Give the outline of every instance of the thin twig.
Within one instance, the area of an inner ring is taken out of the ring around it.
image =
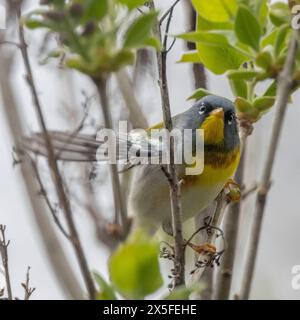
[[[47,210],[45,209],[44,202],[40,198],[36,196],[39,190],[32,168],[29,164],[29,161],[19,161],[20,170],[25,186],[25,191],[30,203],[32,210],[29,210],[32,214],[37,225],[42,242],[46,250],[46,256],[49,260],[50,265],[58,284],[67,298],[78,299],[83,299],[83,294],[81,286],[77,279],[73,271],[73,267],[69,262],[61,244],[57,237],[55,230],[52,228],[52,224],[48,218]],[[23,121],[21,121],[15,96],[13,91],[15,82],[12,78],[12,69],[14,60],[11,60],[12,54],[5,54],[4,50],[0,50],[0,85],[4,108],[3,108],[14,144],[18,150],[20,146],[20,139],[25,134]],[[22,158],[21,160],[26,160]]]
[[[70,236],[61,223],[57,215],[57,211],[51,203],[51,202],[48,195],[41,177],[40,174],[39,170],[38,165],[33,159],[31,159],[31,163],[36,176],[38,182],[40,186],[40,193],[43,197],[49,209],[55,223],[65,237],[69,240],[71,240],[71,238]]]
[[[10,243],[10,241],[6,241],[5,233],[6,227],[7,226],[1,225],[0,226],[0,252],[4,269],[6,283],[6,287],[8,296],[8,299],[11,300],[13,299],[12,290],[11,286],[9,269],[8,262],[8,251],[7,249]]]
[[[48,153],[48,162],[55,184],[57,195],[64,210],[65,217],[68,225],[73,247],[87,288],[90,299],[94,299],[96,291],[95,287],[88,265],[87,261],[79,236],[73,217],[73,215],[69,201],[66,195],[61,177],[59,171],[50,136],[49,136],[37,91],[34,80],[26,44],[24,32],[24,29],[21,23],[19,22],[19,39],[21,46],[21,51],[26,72],[26,77],[32,96],[35,109],[44,137]],[[16,10],[19,21],[21,18],[21,3],[17,6]]]
[[[232,276],[236,252],[238,233],[241,217],[241,211],[242,205],[241,201],[246,197],[242,194],[240,201],[236,203],[232,203],[229,207],[224,219],[224,233],[226,234],[227,244],[227,249],[222,257],[219,270],[217,270],[216,284],[213,296],[214,299],[223,300],[227,300],[229,297],[232,280]],[[240,119],[239,123],[240,139],[240,149],[241,157],[239,165],[235,174],[234,179],[241,188],[243,188],[244,180],[245,163],[246,155],[246,145],[248,136],[250,136],[253,130],[253,125],[248,119]]]
[[[226,236],[228,248],[221,259],[221,263],[220,267],[218,271],[216,285],[213,295],[213,299],[218,300],[224,300],[228,299],[230,291],[232,279],[232,275],[233,267],[235,259],[236,247],[238,233],[237,230],[238,229],[241,211],[241,201],[230,205],[226,214],[224,225],[224,232]],[[235,182],[241,187],[242,187],[244,179],[245,155],[245,151],[246,149],[244,145],[242,156],[237,170],[234,177]]]
[[[86,195],[86,199],[84,201],[75,195],[73,197],[80,207],[87,211],[92,220],[96,235],[100,243],[105,245],[111,253],[124,238],[120,229],[120,225],[115,225],[109,222],[99,210],[95,197],[95,190],[94,192],[92,181],[89,181],[88,185],[84,187],[84,191]],[[109,227],[113,225],[115,226],[115,233],[109,232]]]
[[[201,283],[204,283],[205,289],[198,294],[193,296],[193,299],[197,300],[201,299],[206,300],[210,300],[212,295],[213,289],[213,268],[206,268],[201,278]],[[207,89],[207,79],[205,71],[203,64],[197,63],[193,63],[192,68],[194,83],[194,89],[202,88]],[[196,28],[196,22],[197,14],[190,0],[185,0],[184,5],[186,13],[186,17],[189,31],[194,31]],[[198,229],[201,225],[203,221],[203,217],[208,216],[212,216],[214,209],[213,204],[198,214],[194,219],[195,228]],[[186,45],[189,50],[196,50],[196,45],[192,42],[186,42]],[[195,258],[197,262],[198,256],[199,255],[195,254]],[[197,238],[202,238],[200,234]]]
[[[118,219],[120,214],[120,220],[124,234],[125,236],[129,229],[129,222],[126,211],[122,195],[120,183],[118,173],[117,166],[110,163],[110,170],[113,189],[114,202],[115,206],[115,223],[117,224],[119,223]],[[108,129],[112,129],[112,121],[110,112],[108,95],[107,90],[107,78],[102,78],[98,79],[95,79],[94,82],[98,90],[99,95],[101,103],[102,110],[104,118],[105,126]]]
[[[159,21],[159,25],[160,27],[163,22],[171,13],[174,9],[176,5],[180,2],[180,0],[176,0],[171,6],[162,16]]]
[[[244,200],[248,198],[248,196],[249,196],[256,191],[258,187],[256,183],[251,187],[248,188],[250,189],[246,189],[242,192],[241,196],[241,200]]]
[[[25,283],[23,283],[21,284],[24,289],[25,293],[24,296],[24,300],[29,300],[31,296],[36,289],[37,288],[31,288],[29,284],[30,280],[30,269],[32,269],[28,266],[26,274],[26,278]]]
[[[245,268],[243,276],[241,289],[240,298],[244,300],[249,298],[254,271],[262,224],[267,196],[270,185],[272,172],[275,158],[286,113],[288,101],[292,84],[292,73],[294,66],[298,45],[298,39],[299,35],[298,31],[294,31],[292,36],[283,70],[279,75],[277,89],[277,96],[274,108],[275,112],[268,152],[263,171],[261,182],[257,192],[255,212],[253,218],[253,223],[251,229],[249,247],[247,251]]]
[[[126,71],[127,70],[120,70],[120,71],[116,73],[116,76],[118,84],[129,113],[129,119],[131,123],[134,128],[146,128],[148,127],[148,123],[146,118],[141,107],[138,102],[135,96],[133,87],[131,83],[130,79]]]
[[[20,49],[21,45],[15,42],[11,41],[0,41],[0,45],[11,45],[16,47]]]
[[[168,18],[166,25],[165,33],[163,39],[163,51],[167,52],[165,53],[167,54],[170,50],[167,49],[167,43],[169,35],[169,31],[171,23],[173,17],[173,13],[174,7],[171,7],[173,8],[169,11]]]
[[[184,242],[182,232],[182,217],[181,200],[180,183],[179,183],[174,162],[174,140],[171,136],[169,151],[170,159],[170,163],[167,167],[171,179],[168,179],[170,190],[171,209],[172,217],[172,227],[175,243],[174,252],[175,256],[174,263],[174,267],[176,276],[174,284],[176,286],[184,285],[185,281],[185,258],[183,246]],[[167,76],[167,54],[165,46],[162,51],[157,53],[157,59],[159,78],[159,82],[161,95],[163,115],[164,124],[166,129],[171,132],[173,126],[170,105]],[[161,41],[162,39],[160,25],[158,21],[154,28],[154,32]],[[149,1],[151,11],[156,9],[153,1]],[[167,39],[166,35],[162,43],[166,44]],[[168,24],[170,26],[170,20]],[[173,7],[170,12],[173,10]]]
[[[207,78],[204,65],[201,63],[193,63],[192,67],[194,82],[194,87],[195,89],[202,88],[206,89],[207,87]],[[184,3],[186,8],[188,21],[188,26],[189,31],[196,31],[197,14],[190,0],[185,0]],[[193,42],[188,42],[186,43],[188,50],[196,50],[196,44]]]
[[[224,214],[227,204],[228,204],[227,197],[223,190],[218,196],[216,200],[216,204],[214,212],[211,220],[209,223],[211,229],[206,238],[205,243],[211,244],[213,245],[218,235],[218,231],[222,233],[222,232],[219,228],[223,219]],[[204,253],[198,256],[198,264],[203,265],[202,261],[206,261],[203,267],[197,269],[192,273],[192,277],[189,281],[189,285],[192,285],[200,280],[207,266],[210,265],[210,257],[208,257],[206,253]],[[204,227],[200,227],[191,237],[190,239],[196,235]],[[224,252],[225,248],[223,248],[221,252],[222,253]]]

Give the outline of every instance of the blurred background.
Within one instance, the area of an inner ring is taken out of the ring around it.
[[[298,92],[289,106],[274,170],[272,187],[268,198],[251,297],[255,299],[300,299],[300,290],[293,290],[291,285],[292,275],[291,270],[294,265],[300,265],[300,207],[298,201],[300,189],[300,150],[299,145],[300,93]],[[32,299],[64,299],[63,295],[47,261],[42,243],[28,204],[18,166],[13,167],[13,144],[3,112],[4,107],[0,97],[0,148],[1,152],[0,163],[0,224],[7,225],[7,237],[11,242],[9,249],[9,260],[14,296],[22,295],[23,289],[20,284],[25,278],[27,266],[31,266],[31,283],[36,289]],[[72,130],[77,126],[82,117],[85,95],[91,97],[96,94],[94,88],[86,78],[75,72],[60,69],[56,60],[42,66],[42,32],[26,32],[30,56],[38,90],[49,129]],[[190,64],[176,64],[182,52],[187,50],[184,41],[177,40],[168,57],[168,74],[172,112],[174,114],[184,111],[192,104],[185,99],[194,91]],[[255,125],[254,132],[249,140],[249,150],[246,167],[246,180],[250,186],[259,180],[269,137],[273,113],[272,111]],[[91,268],[100,272],[107,277],[106,263],[108,252],[96,239],[92,220],[86,217],[78,205],[75,211],[76,221]],[[143,80],[136,90],[137,96],[150,124],[154,124],[162,119],[160,97],[155,72],[148,71],[143,74]],[[25,126],[29,132],[38,129],[29,91],[24,78],[24,70],[19,52],[17,52],[13,72],[13,80],[19,106]],[[253,210],[254,195],[250,195],[243,205],[242,216],[242,227],[240,231],[238,245],[238,256],[234,272],[233,293],[238,292],[240,279],[248,236],[247,232]],[[95,183],[99,182],[97,189],[97,198],[103,212],[107,212],[113,208],[106,169],[101,167],[97,171]],[[208,89],[216,94],[232,99],[226,78],[222,76],[216,76],[208,72]],[[188,31],[183,7],[180,3],[175,11],[170,31],[171,35]],[[110,96],[112,100],[112,112],[114,119],[125,117],[122,113],[123,100],[116,89],[116,85],[113,81]],[[70,165],[67,169],[71,182],[71,192],[76,192],[76,184],[85,183],[82,173]],[[72,248],[58,232],[61,242],[81,281]],[[25,12],[37,6],[39,1],[31,0],[26,2]],[[157,1],[163,10],[167,9],[174,0]],[[97,108],[97,98],[91,98],[90,113],[93,116],[93,108]],[[101,119],[91,116],[88,120],[90,124],[101,123]],[[0,50],[18,50],[11,48],[0,46]]]

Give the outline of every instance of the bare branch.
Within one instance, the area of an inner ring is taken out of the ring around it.
[[[268,152],[264,167],[261,181],[257,192],[255,213],[254,213],[250,236],[250,242],[246,257],[246,261],[240,296],[241,299],[248,299],[249,297],[255,265],[259,243],[261,229],[268,192],[270,186],[272,171],[277,149],[278,147],[281,133],[287,108],[286,108],[290,94],[292,83],[292,73],[294,66],[298,45],[298,41],[299,33],[295,30],[292,36],[283,70],[279,75],[277,87],[277,96],[274,108],[275,112]]]
[[[207,79],[204,65],[200,63],[194,63],[192,64],[192,68],[194,79],[194,85],[195,89],[202,88],[207,88]],[[190,0],[185,0],[184,2],[187,13],[188,30],[193,31],[197,30],[196,29],[196,22],[197,14]],[[187,42],[187,48],[190,50],[196,50],[196,46],[194,42]]]
[[[11,300],[13,299],[12,292],[11,284],[10,280],[10,276],[8,264],[8,251],[7,249],[10,243],[10,241],[6,241],[5,233],[6,227],[7,226],[1,225],[0,226],[0,252],[4,269],[6,284],[8,299]]]
[[[174,286],[179,286],[185,284],[185,267],[184,242],[182,232],[182,221],[181,200],[180,183],[179,183],[174,162],[174,140],[171,136],[169,152],[170,156],[170,164],[167,168],[170,176],[168,180],[170,188],[171,209],[172,215],[172,227],[175,243],[174,252],[175,256],[174,263],[174,267],[176,276]],[[171,132],[173,126],[172,123],[172,119],[170,107],[170,103],[167,78],[166,61],[167,63],[167,53],[166,49],[168,26],[170,25],[171,17],[167,25],[166,34],[163,41],[164,47],[162,51],[157,53],[157,60],[159,77],[159,81],[162,104],[163,116],[165,128]],[[157,22],[153,30],[160,40],[162,39],[159,21]],[[154,10],[155,6],[153,1],[149,1],[150,9]],[[173,7],[170,11],[170,18],[172,15]]]
[[[210,300],[212,295],[213,289],[213,268],[206,268],[201,278],[201,283],[205,283],[205,289],[198,295],[193,297],[193,299],[197,299]],[[197,63],[192,63],[192,69],[194,81],[194,89],[203,88],[207,89],[207,80],[204,65]],[[186,17],[188,25],[188,30],[193,31],[196,29],[196,19],[197,15],[195,10],[192,4],[189,0],[185,0],[184,3],[186,13]],[[213,215],[214,209],[212,205],[198,214],[194,219],[195,224],[195,228],[198,229],[202,225],[203,221],[202,222],[203,216],[209,216]],[[186,45],[189,50],[196,50],[196,45],[192,42],[187,42]],[[196,253],[195,256],[197,262],[198,256]]]
[[[129,112],[129,119],[134,128],[146,128],[148,127],[148,123],[146,118],[143,112],[141,107],[138,102],[134,94],[134,90],[129,77],[126,71],[127,70],[121,70],[115,74],[118,82],[119,87]]]
[[[224,233],[226,234],[227,244],[227,249],[223,256],[221,260],[221,265],[218,271],[217,279],[214,294],[214,299],[219,300],[226,300],[229,296],[232,279],[232,274],[235,257],[238,232],[239,220],[241,212],[241,202],[236,202],[238,203],[233,203],[229,206],[224,223]],[[234,178],[235,182],[241,186],[243,185],[244,176],[245,156],[245,146],[243,152],[238,169],[237,170]]]
[[[17,43],[12,41],[8,41],[4,40],[6,41],[0,41],[0,45],[9,45],[14,46],[20,49],[20,44]]]
[[[25,293],[24,298],[24,300],[29,300],[31,296],[36,289],[37,288],[31,288],[29,284],[30,280],[30,269],[32,269],[28,266],[27,270],[25,283],[23,283],[21,284],[24,289]]]
[[[159,25],[161,25],[166,18],[170,15],[172,15],[172,13],[175,7],[180,1],[181,0],[176,0],[171,6],[162,16],[159,21]]]
[[[249,196],[256,191],[258,187],[256,183],[255,184],[247,189],[246,189],[242,192],[241,199],[244,200]]]
[[[97,238],[101,244],[104,244],[111,253],[124,238],[122,231],[120,226],[109,222],[101,213],[96,202],[95,195],[95,191],[94,191],[92,182],[90,181],[87,186],[83,188],[86,195],[86,199],[84,201],[80,199],[74,195],[75,200],[77,201],[78,205],[85,209],[89,215],[93,223],[93,227],[94,227]],[[114,232],[111,231],[113,225],[115,228]]]
[[[26,72],[26,78],[32,95],[34,107],[44,136],[48,153],[48,162],[55,184],[57,195],[64,210],[65,217],[68,225],[73,247],[85,282],[90,298],[94,299],[96,290],[88,265],[87,261],[79,236],[73,217],[73,215],[68,198],[67,198],[59,171],[55,155],[53,149],[50,137],[48,133],[47,128],[39,99],[34,80],[25,39],[23,24],[19,22],[19,39],[21,46],[21,51]],[[19,21],[21,18],[21,3],[16,7],[16,11]]]
[[[224,219],[224,233],[226,234],[227,244],[227,248],[222,257],[220,267],[218,271],[214,295],[214,299],[225,300],[229,298],[230,291],[232,280],[232,275],[236,253],[237,242],[238,238],[238,231],[240,223],[240,218],[242,205],[241,201],[245,199],[246,195],[242,193],[240,201],[236,203],[232,203],[229,207],[226,215]],[[244,176],[246,153],[246,144],[248,136],[253,132],[253,124],[247,119],[240,119],[239,123],[240,139],[240,149],[241,157],[239,165],[235,174],[234,179],[242,190],[244,186]]]
[[[48,195],[41,177],[40,174],[39,170],[38,165],[33,159],[31,159],[31,163],[36,176],[38,182],[40,186],[40,193],[43,197],[52,215],[53,219],[57,226],[65,237],[69,240],[71,240],[71,238],[67,231],[64,228],[59,219],[57,215],[57,211],[51,203],[51,202]]]
[[[211,226],[210,231],[207,235],[205,243],[212,245],[214,245],[216,239],[219,235],[221,230],[219,228],[223,219],[224,214],[226,207],[228,203],[227,196],[223,190],[218,196],[216,200],[216,204],[214,212],[211,220],[208,225]],[[196,264],[201,266],[195,269],[190,280],[189,281],[189,285],[192,285],[200,280],[206,268],[212,264],[212,259],[215,257],[211,255],[204,252],[198,256],[198,260]],[[190,239],[196,235],[201,230],[206,226],[202,226],[192,235]],[[226,249],[224,248],[219,252],[217,253],[219,258],[224,251]]]
[[[120,213],[120,218],[124,234],[125,236],[129,229],[129,222],[123,200],[120,183],[118,173],[117,166],[110,164],[110,170],[113,189],[114,202],[115,208],[115,223],[117,224],[119,223],[118,219]],[[94,79],[94,82],[98,90],[99,95],[103,114],[104,117],[105,127],[112,130],[112,122],[109,105],[109,101],[107,91],[107,78],[101,78],[99,79]]]
[[[40,235],[47,252],[47,256],[54,272],[57,282],[67,297],[74,299],[83,299],[83,295],[80,284],[79,284],[60,242],[53,228],[51,223],[48,219],[48,214],[44,207],[44,203],[36,196],[39,190],[31,167],[27,161],[21,161],[20,164],[21,173],[26,187],[25,189],[31,204],[33,216],[37,224]],[[3,108],[16,149],[19,150],[21,138],[24,134],[23,122],[21,121],[17,105],[16,99],[13,92],[13,87],[11,77],[12,63],[14,62],[11,59],[12,55],[5,54],[4,50],[0,50],[0,62],[1,66],[0,71],[0,85],[4,108]]]

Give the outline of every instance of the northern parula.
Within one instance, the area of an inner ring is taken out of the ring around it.
[[[184,221],[194,216],[210,205],[224,187],[228,179],[232,176],[238,165],[240,157],[240,144],[238,127],[234,105],[230,100],[219,96],[209,95],[199,100],[190,108],[186,111],[177,115],[172,118],[173,128],[181,130],[186,129],[191,129],[195,132],[199,129],[204,129],[204,168],[202,173],[198,175],[186,175],[183,168],[186,164],[176,164],[179,178],[183,181],[181,189],[182,212]],[[154,232],[161,224],[165,230],[170,230],[171,220],[170,193],[167,179],[159,164],[141,164],[133,166],[131,183],[127,206],[129,215],[133,216],[135,224]],[[99,145],[95,138],[87,135],[75,135],[71,136],[65,133],[53,132],[51,135],[57,158],[70,161],[95,161],[97,149]],[[43,155],[47,154],[41,134],[35,135],[29,139],[25,139],[25,147],[34,152]],[[134,142],[129,134],[128,145],[136,144],[145,142],[143,138],[137,137],[135,132]],[[159,124],[152,128],[163,128],[163,124]]]

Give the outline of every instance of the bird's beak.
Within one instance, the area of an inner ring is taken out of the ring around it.
[[[209,116],[205,119],[200,128],[204,130],[204,143],[207,144],[216,144],[221,143],[224,139],[224,112],[223,108],[217,108],[210,112]]]
[[[223,108],[218,108],[216,109],[215,109],[209,114],[217,118],[224,119],[224,112]]]

